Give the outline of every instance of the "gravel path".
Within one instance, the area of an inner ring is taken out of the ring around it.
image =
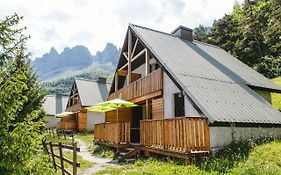
[[[89,168],[85,170],[81,173],[81,172],[78,174],[86,175],[90,175],[99,171],[103,170],[105,167],[106,166],[116,166],[118,165],[117,160],[113,160],[106,158],[100,158],[92,155],[88,150],[88,145],[83,141],[79,139],[75,138],[75,141],[78,142],[80,148],[80,152],[78,152],[78,156],[79,155],[85,160],[95,163],[95,165],[94,166]]]

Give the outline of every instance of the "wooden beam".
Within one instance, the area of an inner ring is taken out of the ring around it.
[[[123,52],[124,57],[128,60],[128,57],[126,53],[128,52]]]
[[[138,38],[137,38],[132,51],[132,58],[134,56],[135,50],[138,43]]]
[[[150,60],[148,51],[146,48],[145,57],[145,63],[146,67],[145,65],[146,69],[146,74],[144,75],[148,75],[150,71],[150,67],[149,60],[149,58]]]
[[[130,100],[131,102],[135,103],[143,101],[147,99],[149,99],[155,97],[163,95],[162,94],[162,90],[157,91],[150,94],[140,97]]]
[[[127,84],[129,85],[131,82],[131,64],[132,60],[131,62],[132,57],[131,53],[132,49],[132,33],[130,29],[129,28],[128,35],[128,79]]]
[[[146,119],[150,119],[150,112],[149,107],[150,103],[149,105],[149,99],[147,99],[146,102]]]
[[[115,76],[115,92],[119,91],[118,90],[118,73],[116,73]]]
[[[147,48],[144,49],[140,52],[134,57],[131,59],[131,63],[132,62],[135,60],[143,54],[145,53],[146,49]],[[119,69],[118,70],[118,71],[122,70],[129,65],[128,64],[127,62],[126,64]]]

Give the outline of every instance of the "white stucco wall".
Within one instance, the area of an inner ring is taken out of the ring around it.
[[[92,112],[88,111],[87,114],[87,131],[93,131],[94,129],[94,124],[101,123],[105,122],[105,118],[104,113]]]
[[[174,116],[174,95],[175,93],[179,93],[181,91],[178,88],[164,71],[163,76],[163,89],[164,107],[164,118],[173,118]]]
[[[211,148],[216,148],[229,144],[233,139],[233,141],[238,140],[244,140],[252,138],[274,137],[281,137],[281,128],[270,128],[250,127],[214,127],[210,126],[210,144]]]
[[[45,116],[44,118],[47,122],[46,128],[55,128],[56,127],[58,122],[60,122],[61,119],[59,118],[54,117],[56,116]]]
[[[142,77],[144,77],[146,72],[145,64],[143,64],[137,68],[133,71],[131,72],[134,73],[141,74]]]
[[[176,86],[166,73],[164,71],[163,76],[163,89],[164,107],[164,118],[173,118],[174,116],[174,94],[176,93],[180,93],[180,89]],[[200,116],[199,112],[195,109],[190,101],[187,97],[185,93],[184,95],[185,109],[185,116]]]

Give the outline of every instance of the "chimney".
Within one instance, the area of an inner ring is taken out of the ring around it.
[[[182,26],[177,27],[174,31],[173,31],[170,33],[182,39],[183,40],[191,41],[192,43],[193,39],[193,34],[192,36],[193,31],[192,29]]]
[[[106,84],[106,78],[104,77],[98,77],[97,80],[98,83]]]

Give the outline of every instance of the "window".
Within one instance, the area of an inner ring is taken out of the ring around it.
[[[174,95],[174,105],[175,117],[181,117],[185,116],[184,100],[184,97],[182,93],[177,93],[175,94]]]

